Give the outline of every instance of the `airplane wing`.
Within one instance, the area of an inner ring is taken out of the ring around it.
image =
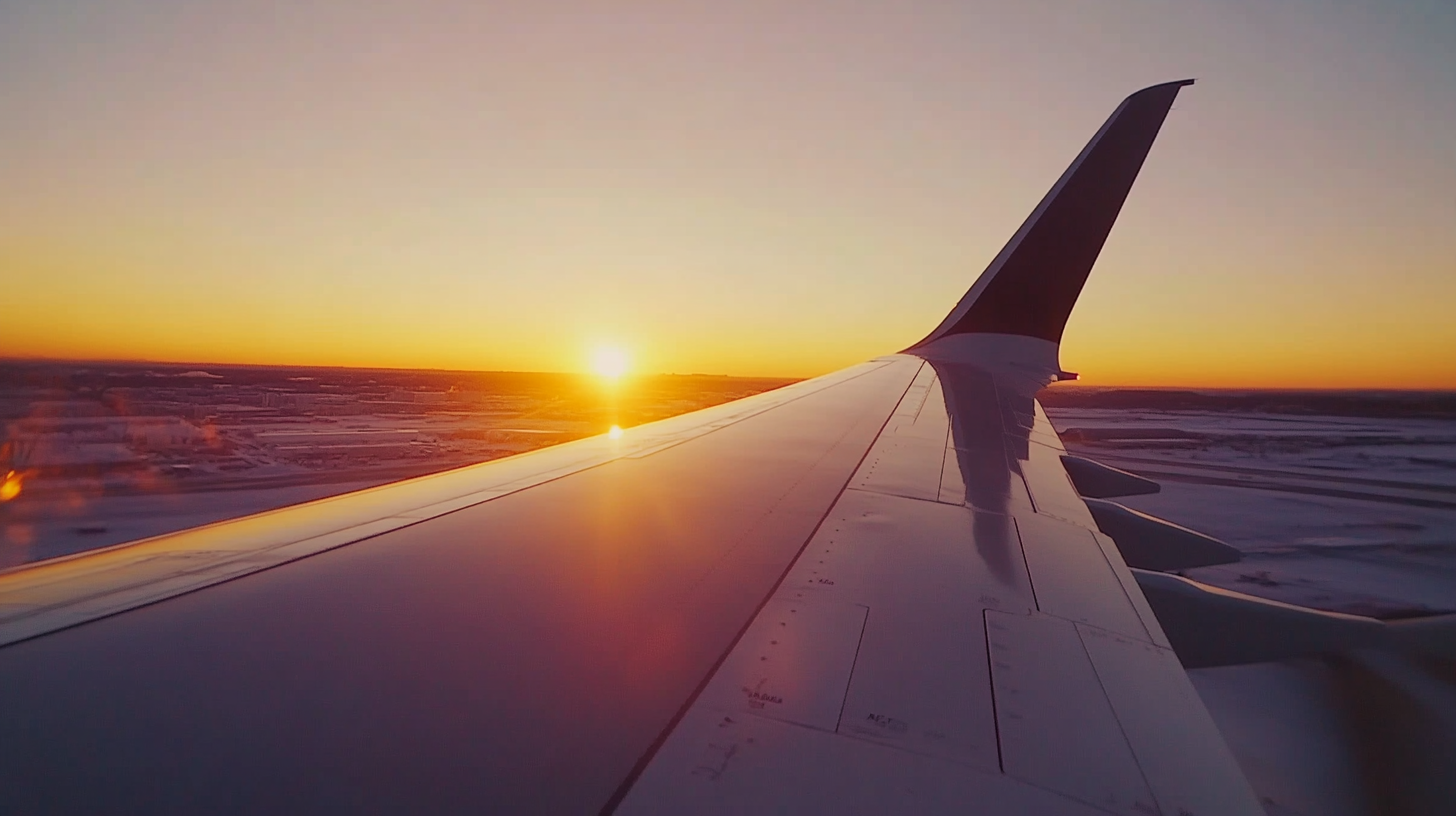
[[[876,813],[1257,814],[1263,811],[1195,690],[1128,564],[1077,491],[1110,497],[1141,488],[1136,477],[1069,460],[1034,394],[1062,373],[1056,353],[1066,319],[1183,81],[1146,88],[1124,100],[942,325],[906,351],[749,399],[579,442],[0,574],[0,807],[11,813]],[[1102,505],[1119,524],[1141,523]]]

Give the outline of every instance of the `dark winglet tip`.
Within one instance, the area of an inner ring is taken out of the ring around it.
[[[1069,315],[1159,131],[1181,88],[1196,82],[1191,78],[1153,85],[1131,94],[1108,118],[977,281],[935,331],[911,348],[920,348],[950,335],[983,333],[1024,336],[1059,344]]]
[[[1146,87],[1140,90],[1135,92],[1128,97],[1129,100],[1141,96],[1161,91],[1176,91],[1181,88],[1195,84],[1196,80],[1192,78],[1185,79],[1160,83]]]

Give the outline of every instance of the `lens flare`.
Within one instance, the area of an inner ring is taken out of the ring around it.
[[[0,502],[4,502],[12,500],[19,496],[21,492],[23,479],[22,474],[10,469],[5,476],[3,482],[0,482]]]

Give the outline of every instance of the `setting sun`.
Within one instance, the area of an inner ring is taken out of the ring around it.
[[[593,373],[604,378],[616,380],[626,374],[630,367],[630,361],[625,351],[619,347],[613,346],[599,346],[592,350],[590,358],[590,368]]]

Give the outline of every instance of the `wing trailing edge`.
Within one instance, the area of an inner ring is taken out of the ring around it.
[[[906,351],[915,351],[948,336],[980,333],[1024,336],[1059,344],[1068,317],[1173,102],[1181,88],[1195,81],[1188,79],[1148,87],[1129,96],[1114,111],[954,309],[932,333]]]

